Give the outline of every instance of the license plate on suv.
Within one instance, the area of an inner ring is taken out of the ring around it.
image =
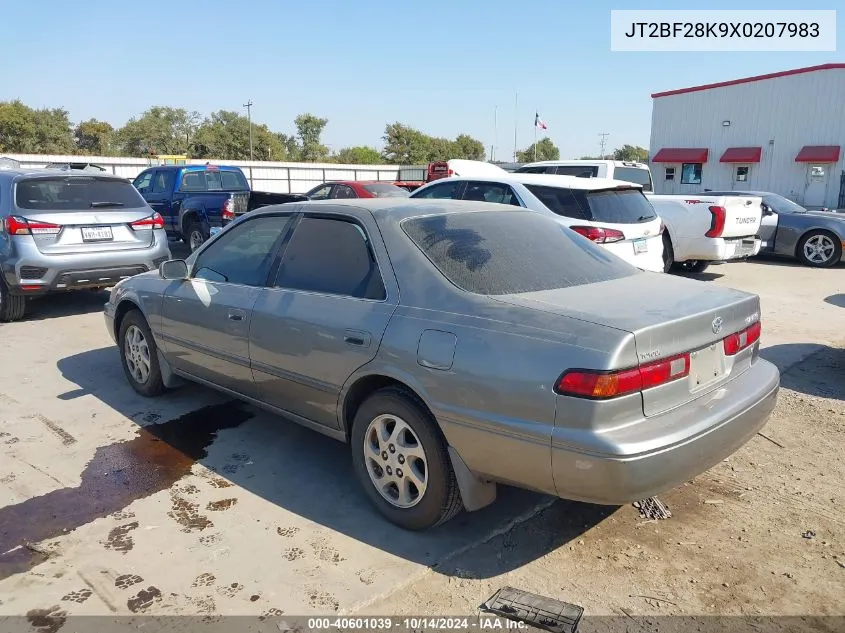
[[[648,245],[646,239],[637,239],[633,240],[634,255],[648,252]]]
[[[82,227],[81,229],[83,241],[88,242],[105,241],[109,241],[113,239],[112,227],[108,226],[102,226],[98,227]]]

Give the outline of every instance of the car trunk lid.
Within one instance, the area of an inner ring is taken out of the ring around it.
[[[634,335],[640,366],[687,353],[691,355],[688,377],[671,384],[643,391],[643,414],[649,417],[689,401],[724,384],[740,371],[742,365],[735,365],[733,357],[726,354],[722,342],[728,335],[744,330],[759,320],[759,298],[755,295],[676,277],[652,273],[642,273],[633,278],[629,277],[561,289],[493,297],[497,300],[530,309],[571,317],[629,332]]]

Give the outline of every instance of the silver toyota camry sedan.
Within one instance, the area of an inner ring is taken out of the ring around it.
[[[127,380],[139,394],[154,396],[186,379],[208,385],[271,411],[350,445],[353,466],[367,496],[390,521],[410,530],[442,524],[463,509],[474,511],[494,501],[498,482],[592,503],[614,505],[649,497],[691,479],[737,450],[761,428],[774,408],[779,386],[779,370],[759,356],[760,305],[758,296],[697,281],[640,271],[552,219],[512,206],[449,200],[376,199],[314,202],[268,207],[241,217],[185,260],[172,260],[116,285],[105,308],[106,327],[117,342]]]

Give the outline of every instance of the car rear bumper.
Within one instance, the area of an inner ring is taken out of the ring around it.
[[[694,260],[709,261],[727,261],[747,258],[759,254],[762,242],[758,236],[747,236],[732,238],[709,238],[703,237],[689,240],[685,254],[685,259],[680,261]]]
[[[779,372],[773,364],[758,358],[749,369],[723,387],[692,402],[657,416],[650,417],[637,424],[659,429],[673,429],[695,427],[701,430],[673,444],[653,447],[643,452],[627,452],[620,449],[616,454],[578,451],[578,447],[568,445],[564,438],[566,431],[556,428],[552,443],[552,464],[557,495],[563,498],[605,505],[619,505],[646,498],[665,491],[693,478],[720,462],[740,448],[763,427],[775,407],[780,379]],[[630,433],[630,427],[606,432],[601,442],[606,446],[614,446],[614,435]]]
[[[646,251],[637,253],[633,241],[629,240],[613,243],[605,244],[601,244],[605,249],[624,260],[628,263],[640,269],[652,272],[664,272],[663,251],[663,242],[661,234],[639,240],[645,243]]]
[[[11,293],[29,296],[87,288],[112,286],[121,279],[154,269],[171,257],[166,237],[163,231],[156,231],[156,238],[151,247],[140,249],[59,255],[46,255],[40,252],[31,240],[19,240],[14,245],[14,255],[2,262],[2,274]]]

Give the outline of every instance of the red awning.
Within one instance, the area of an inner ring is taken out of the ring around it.
[[[761,159],[762,147],[733,147],[727,149],[721,157],[719,162],[726,163],[759,163]]]
[[[708,152],[708,148],[661,148],[651,160],[652,162],[673,163],[702,163],[707,162]]]
[[[832,146],[804,146],[795,158],[795,162],[831,163],[838,162],[840,155],[840,146],[836,145]]]

